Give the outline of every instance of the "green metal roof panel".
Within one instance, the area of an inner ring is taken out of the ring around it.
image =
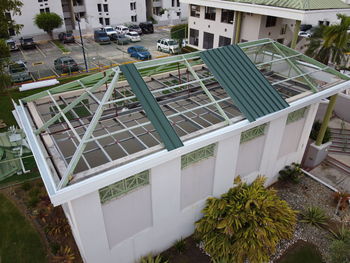
[[[148,88],[142,77],[136,68],[134,64],[127,64],[119,66],[128,82],[132,90],[140,102],[149,119],[159,134],[168,151],[181,147],[183,144],[161,109],[159,105]]]
[[[271,6],[283,8],[303,10],[314,10],[335,9],[343,9],[350,8],[350,5],[346,4],[340,0],[330,0],[332,1],[326,0],[224,0],[227,1],[243,3],[259,5]]]
[[[270,84],[250,60],[239,46],[233,45],[204,51],[199,54],[217,80],[230,96],[243,114],[246,116],[249,121],[253,121],[258,118],[263,116],[283,109],[289,106],[288,104]]]

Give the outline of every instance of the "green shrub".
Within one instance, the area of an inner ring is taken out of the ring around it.
[[[294,183],[299,183],[301,178],[303,175],[303,173],[300,167],[300,164],[294,163],[294,161],[291,165],[285,166],[285,168],[283,170],[279,171],[279,180],[286,181],[290,181]]]
[[[186,250],[186,241],[181,238],[182,239],[180,239],[176,241],[175,240],[174,246],[177,252],[181,254]]]
[[[142,258],[141,259],[140,263],[168,263],[168,261],[166,261],[159,255],[155,256],[155,257],[151,254],[149,254],[149,255]]]
[[[350,243],[348,239],[348,241],[338,240],[333,240],[330,246],[330,259],[331,263],[350,263]]]
[[[31,208],[35,208],[39,202],[40,200],[38,196],[33,196],[29,198],[27,205]]]
[[[236,186],[220,197],[222,198],[208,198],[206,205],[203,211],[204,216],[196,224],[196,228],[195,235],[201,238],[205,251],[211,255],[213,262],[243,262],[246,260],[252,263],[259,263],[269,261],[269,257],[275,252],[276,246],[281,239],[287,239],[292,237],[296,221],[296,211],[292,210],[286,201],[280,199],[274,189],[266,189],[264,186],[265,178],[260,176],[250,185],[241,182],[239,178],[235,180]]]
[[[310,138],[315,141],[316,141],[318,135],[322,124],[320,121],[316,121],[313,125],[310,135]],[[329,142],[331,138],[331,133],[329,127],[327,127],[322,143],[323,144]]]
[[[317,227],[323,227],[327,225],[327,222],[328,218],[325,214],[325,213],[321,208],[317,207],[310,207],[303,211],[302,214],[302,220],[299,221],[313,225]]]
[[[350,240],[350,232],[349,228],[342,225],[342,226],[335,231],[331,231],[331,232],[333,235],[334,240],[339,240],[349,242]]]
[[[36,187],[32,189],[29,191],[29,197],[33,198],[35,197],[39,198],[40,193],[40,189]]]

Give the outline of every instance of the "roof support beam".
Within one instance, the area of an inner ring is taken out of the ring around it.
[[[327,65],[326,67],[316,70],[305,73],[303,73],[299,75],[295,76],[285,79],[283,79],[283,80],[272,83],[271,85],[275,85],[286,82],[292,80],[294,80],[296,78],[302,77],[306,75],[307,75],[321,71],[323,71],[327,69],[328,68],[329,68]]]
[[[102,115],[104,108],[103,104],[109,100],[114,90],[116,85],[119,78],[119,68],[115,74],[104,95],[101,101],[101,103],[98,107],[84,135],[73,156],[68,166],[66,171],[61,180],[58,186],[58,189],[62,189],[62,187],[66,186],[71,179],[75,168],[77,165],[83,152],[86,146],[89,141],[87,140],[90,139],[93,132],[94,131],[99,120]],[[92,141],[96,141],[95,137]],[[86,94],[88,93],[83,93]]]

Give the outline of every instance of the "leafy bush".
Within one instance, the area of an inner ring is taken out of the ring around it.
[[[186,241],[181,238],[182,239],[180,239],[176,241],[175,240],[174,246],[177,252],[181,254],[186,250]]]
[[[316,121],[313,125],[310,135],[310,138],[315,141],[316,141],[317,137],[321,127],[322,123],[320,121]],[[329,142],[331,138],[331,133],[329,127],[327,127],[322,143],[323,144]]]
[[[51,39],[53,37],[52,32],[53,30],[62,26],[63,22],[62,18],[57,14],[52,12],[50,13],[41,13],[36,15],[34,19],[34,24],[39,28],[43,30],[50,35]]]
[[[279,179],[285,181],[290,181],[294,183],[299,183],[300,181],[300,179],[303,175],[303,173],[300,167],[300,164],[294,163],[294,161],[291,165],[285,166],[285,168],[283,170],[279,171]]]
[[[264,186],[265,178],[260,176],[250,185],[241,182],[240,178],[236,179],[236,187],[232,188],[220,198],[208,198],[206,205],[203,211],[204,217],[197,222],[195,235],[201,238],[205,251],[210,254],[214,262],[235,262],[240,263],[247,260],[251,263],[267,262],[271,254],[275,252],[276,246],[281,239],[286,239],[291,238],[293,233],[296,222],[296,212],[290,208],[286,201],[280,200],[274,189],[266,189]]]
[[[168,261],[166,261],[159,255],[155,257],[151,254],[149,254],[149,255],[142,258],[141,259],[140,263],[168,263]]]
[[[299,221],[313,225],[317,227],[323,227],[327,225],[327,222],[328,218],[325,214],[324,210],[318,207],[310,207],[303,211],[302,214],[302,220]]]

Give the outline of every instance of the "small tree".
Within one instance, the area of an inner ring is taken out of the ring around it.
[[[0,92],[4,92],[7,88],[11,86],[12,82],[11,80],[11,76],[7,74],[6,67],[8,64],[9,59],[10,55],[10,51],[6,43],[3,39],[0,39]]]
[[[173,26],[171,29],[170,34],[172,39],[174,39],[178,40],[181,49],[182,45],[182,41],[187,38],[188,24],[178,24],[180,25]]]
[[[40,13],[35,16],[34,22],[36,26],[43,30],[50,35],[51,38],[53,38],[53,34],[52,32],[53,30],[62,26],[63,22],[62,18],[57,14],[55,13]]]
[[[18,34],[23,26],[23,25],[19,24],[18,25],[14,19],[13,21],[13,16],[16,15],[21,15],[21,8],[23,5],[22,1],[17,0],[1,0],[0,3],[0,38],[5,38],[5,39],[9,37],[9,30],[13,30],[15,32],[14,33]],[[9,14],[10,15],[5,15],[5,14]]]
[[[296,222],[296,211],[292,210],[285,201],[281,200],[273,189],[266,189],[264,186],[265,178],[260,176],[250,185],[240,182],[240,179],[236,180],[237,185],[219,198],[209,198],[203,212],[204,216],[196,224],[196,235],[203,243],[205,251],[211,255],[214,262],[230,262],[243,263],[246,259],[251,263],[255,263],[268,262],[269,258],[275,251],[276,246],[281,239],[288,239],[292,236]]]

